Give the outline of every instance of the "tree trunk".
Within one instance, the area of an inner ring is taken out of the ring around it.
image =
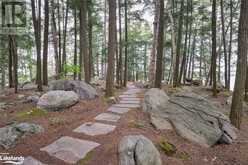
[[[57,10],[58,22],[58,58],[59,66],[58,71],[59,69],[59,75],[58,75],[60,78],[61,74],[63,68],[62,67],[61,61],[62,63],[61,50],[61,44],[62,46],[61,41],[61,24],[60,9],[60,0],[58,0],[58,10],[57,8],[58,12]]]
[[[88,32],[89,46],[89,72],[90,78],[93,77],[94,77],[94,64],[93,60],[92,47],[92,31],[93,27],[92,18],[92,6],[93,8],[91,0],[88,0],[88,25],[89,31],[88,29],[89,34]]]
[[[77,57],[78,59],[77,54],[77,9],[74,9],[74,66],[77,66]],[[77,73],[75,69],[73,75],[74,80],[76,80],[77,76]]]
[[[195,53],[196,45],[196,41],[197,31],[196,34],[195,34],[192,48],[192,65],[191,76],[191,80],[195,79],[194,78],[194,74],[195,62]]]
[[[232,124],[239,129],[240,129],[242,116],[243,103],[244,95],[245,84],[246,70],[247,63],[248,45],[247,46],[248,40],[248,14],[247,16],[248,8],[248,1],[246,0],[241,0],[241,11],[239,23],[239,27],[238,46],[238,57],[235,84],[232,100],[232,104],[231,108],[230,119]]]
[[[186,55],[187,53],[186,58],[186,63],[184,75],[183,82],[185,84],[186,79],[188,72],[186,72],[190,70],[190,66],[189,66],[191,62],[190,49],[191,51],[191,39],[192,35],[193,21],[193,16],[192,18],[193,13],[193,9],[192,0],[191,0],[189,4],[190,6],[191,12],[190,19],[191,17],[190,21],[191,19],[190,24],[189,36],[188,43],[188,49]]]
[[[128,22],[127,18],[128,20],[127,15],[127,0],[124,0],[125,4],[124,2],[125,6],[125,51],[124,49],[125,53],[125,61],[124,76],[124,82],[123,86],[126,86],[127,84],[128,74],[127,76],[128,70],[128,57],[127,53],[128,47]]]
[[[154,1],[155,5],[155,13],[153,27],[153,41],[151,53],[150,59],[149,70],[149,83],[153,85],[152,86],[154,85],[155,74],[156,58],[156,52],[157,42],[158,30],[158,26],[159,12],[156,11],[159,11],[159,1]]]
[[[66,57],[67,59],[66,50],[66,46],[67,30],[68,14],[69,7],[68,5],[68,1],[66,0],[66,14],[64,23],[64,27],[63,32],[64,30],[63,35],[63,47],[62,62],[62,67],[64,76],[66,76],[66,70],[65,66],[66,66],[67,61]]]
[[[18,87],[18,60],[16,40],[14,35],[9,35],[9,42],[10,50],[9,50],[12,57],[13,63],[12,62],[13,68],[13,69],[11,73],[13,77],[11,78],[13,78],[12,81],[13,84],[12,84],[15,89],[15,93],[17,93]]]
[[[8,49],[9,49],[8,52],[9,50],[8,62],[9,66],[8,64],[8,71],[9,77],[8,75],[9,79],[9,88],[13,88],[14,87],[13,76],[13,58],[12,49],[11,44],[12,46],[11,41],[11,36],[8,37],[9,42]]]
[[[48,85],[48,77],[47,62],[48,58],[47,60],[48,48],[48,41],[49,25],[49,0],[45,0],[45,14],[44,31],[44,36],[43,53],[43,85]]]
[[[177,47],[176,57],[176,61],[174,73],[173,78],[173,87],[176,87],[180,85],[179,78],[179,68],[180,60],[181,48],[182,36],[183,22],[183,18],[184,4],[184,0],[181,0],[180,13],[180,15],[178,25],[179,25],[178,30]]]
[[[56,76],[55,76],[57,80],[59,77],[59,61],[58,48],[58,44],[57,29],[56,25],[55,12],[55,8],[56,10],[55,6],[54,1],[51,1],[51,3],[52,11],[51,9],[52,15],[52,28],[51,26],[52,31],[53,45],[54,49],[55,65],[55,72]]]
[[[199,78],[202,82],[202,60],[204,56],[204,39],[202,38],[204,38],[203,34],[204,36],[203,31],[202,29],[201,42],[200,50],[201,48],[200,53],[200,60],[199,58],[200,63],[199,66],[200,64],[199,69]]]
[[[118,5],[119,9],[118,7],[119,11],[118,13],[119,15],[119,58],[117,68],[117,82],[120,86],[122,83],[122,70],[123,72],[122,67],[122,28],[121,13],[121,0],[118,0]]]
[[[114,59],[116,51],[116,36],[117,32],[116,25],[116,0],[109,0],[109,31],[112,33],[109,33],[109,37],[108,52],[108,64],[106,82],[106,96],[108,97],[113,96],[114,75]]]
[[[102,60],[102,78],[105,78],[106,74],[106,70],[107,56],[107,50],[108,52],[107,47],[107,21],[108,23],[107,16],[108,5],[107,1],[109,0],[104,0],[104,42],[103,51],[104,49]]]
[[[156,67],[155,84],[155,88],[161,88],[161,83],[163,70],[162,66],[163,60],[163,49],[164,29],[164,0],[159,0],[161,1],[157,1],[159,8],[157,9],[160,9],[155,11],[158,12],[158,17],[159,15],[158,22],[158,34],[156,38],[157,48],[156,63]],[[156,35],[155,33],[154,35]]]
[[[35,40],[37,52],[37,71],[36,78],[38,87],[38,91],[42,91],[42,81],[41,74],[42,76],[41,67],[41,0],[38,0],[37,8],[38,10],[38,18],[36,18],[36,11],[35,0],[31,0],[32,14],[33,23],[35,36]]]
[[[248,102],[248,66],[247,64],[246,71],[246,75],[245,88],[245,101]]]
[[[183,57],[180,70],[179,82],[181,83],[182,77],[184,74],[182,73],[186,72],[185,69],[187,52],[187,48],[188,34],[189,33],[188,30],[188,26],[189,18],[188,20],[189,14],[189,0],[187,0],[187,10],[186,23],[185,21],[186,27],[186,31],[184,45]]]
[[[3,66],[1,69],[1,89],[3,90],[5,87],[5,69]]]
[[[143,62],[144,66],[144,81],[147,81],[147,45],[145,42],[144,55],[144,64]]]
[[[216,59],[217,55],[216,48],[216,0],[213,0],[212,3],[212,72],[213,88],[213,96],[216,97],[217,97],[217,90],[216,73]]]
[[[231,57],[232,51],[232,45],[233,29],[233,0],[230,0],[230,33],[229,46],[228,61],[228,89],[230,89],[230,85],[231,73],[231,59],[232,55]]]
[[[171,24],[171,40],[172,44],[171,59],[172,59],[171,62],[170,80],[172,81],[173,79],[174,72],[176,64],[176,49],[177,51],[176,46],[176,39],[175,26],[173,17],[171,12],[169,12],[169,16]]]
[[[90,83],[90,65],[88,47],[89,47],[88,40],[87,32],[88,28],[87,21],[87,1],[81,1],[81,6],[80,15],[81,13],[80,22],[80,53],[83,58],[84,66],[84,74],[85,82]],[[80,62],[82,62],[81,60]]]
[[[224,53],[225,69],[225,74],[224,72],[225,78],[225,88],[228,89],[229,89],[228,84],[228,65],[227,67],[228,63],[227,55],[226,42],[225,30],[225,26],[224,11],[224,4],[223,0],[221,0],[221,14],[222,30],[222,36],[223,42],[222,40],[223,44]]]

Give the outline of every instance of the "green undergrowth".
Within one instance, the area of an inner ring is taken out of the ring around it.
[[[165,154],[168,156],[172,156],[174,157],[185,161],[190,159],[191,158],[189,153],[188,153],[184,151],[179,151],[176,147],[176,146],[169,142],[165,139],[163,139],[158,143],[160,144],[158,144],[160,148],[163,152]]]
[[[134,128],[139,128],[140,129],[145,127],[145,124],[143,122],[139,121],[130,121],[128,124],[129,127]]]
[[[33,108],[32,110],[23,112],[18,112],[16,115],[16,117],[20,119],[35,118],[43,117],[47,115],[48,113],[47,111],[39,108]]]
[[[177,150],[175,146],[167,141],[167,140],[164,139],[160,141],[159,144],[159,145],[161,149],[167,156],[171,156],[175,154]]]

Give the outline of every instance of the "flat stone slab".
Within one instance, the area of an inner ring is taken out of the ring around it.
[[[99,115],[95,117],[95,120],[100,120],[113,122],[117,122],[120,118],[120,116],[115,114],[105,113],[101,113],[103,114],[99,114]]]
[[[136,94],[131,94],[133,95],[120,95],[119,98],[137,98]]]
[[[140,98],[136,98],[138,97],[134,98],[122,98],[119,100],[123,101],[121,100],[126,101],[140,101]]]
[[[138,100],[120,100],[120,102],[118,103],[123,104],[140,104],[140,101]]]
[[[115,113],[122,114],[126,113],[131,109],[127,108],[115,107],[111,107],[106,111],[114,112]]]
[[[117,127],[112,125],[107,124],[97,123],[88,122],[84,124],[75,129],[73,132],[82,133],[86,134],[87,135],[93,136],[98,135],[107,134],[113,131]]]
[[[124,91],[123,95],[127,95],[136,94],[142,91],[140,90],[129,90],[125,92]]]
[[[30,156],[29,156],[25,158],[23,164],[21,165],[46,165],[48,164],[44,164],[34,158]]]
[[[139,108],[140,106],[140,104],[116,104],[112,106],[116,107],[127,108]]]
[[[100,145],[100,144],[90,141],[78,139],[66,136],[64,137],[62,137],[53,143],[41,149],[41,151],[45,151],[51,156],[53,156],[64,161],[68,163],[73,164],[77,163],[78,161],[82,159],[86,156],[88,152],[92,151],[92,150]]]
[[[121,95],[135,95],[135,96],[139,93],[137,92],[125,92]]]

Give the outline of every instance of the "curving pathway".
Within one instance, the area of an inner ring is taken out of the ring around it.
[[[120,100],[119,103],[115,104],[108,108],[106,112],[100,114],[95,117],[95,122],[88,122],[84,123],[77,128],[71,131],[81,134],[80,133],[92,136],[104,135],[110,133],[116,129],[114,123],[118,122],[122,115],[129,111],[133,108],[137,108],[141,106],[140,98],[136,95],[142,91],[142,90],[138,88],[131,84],[128,84],[127,89],[123,94],[119,96]],[[40,149],[41,151],[46,152],[51,156],[64,161],[69,164],[76,164],[79,160],[84,159],[87,154],[92,151],[96,148],[102,144],[97,143],[93,141],[89,141],[86,139],[81,139],[65,136],[60,138],[52,143]],[[30,156],[26,157],[23,165],[46,165],[41,162]],[[105,124],[100,122],[105,121],[111,122],[114,124]]]

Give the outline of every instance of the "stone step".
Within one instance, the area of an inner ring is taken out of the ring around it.
[[[122,94],[125,95],[137,94],[141,92],[140,90],[130,90],[125,92]]]
[[[113,107],[127,108],[139,108],[140,106],[140,104],[116,104],[112,106],[115,106]]]
[[[120,102],[118,103],[123,104],[140,104],[140,101],[138,100],[120,100]]]
[[[121,98],[120,101],[140,101],[140,98]]]
[[[119,98],[137,98],[137,96],[133,94],[131,95],[120,95]]]
[[[113,107],[110,107],[107,111],[116,113],[121,114],[127,113],[130,109],[128,108],[123,108],[117,107],[111,106]]]
[[[115,114],[107,113],[102,113],[100,114],[94,118],[95,120],[106,121],[113,122],[117,122],[120,118],[120,116]]]
[[[112,125],[99,123],[88,122],[86,123],[85,123],[80,126],[74,130],[73,131],[73,132],[82,133],[86,134],[87,135],[93,136],[107,134],[115,130],[116,126]]]
[[[71,164],[75,164],[80,160],[84,158],[87,154],[87,153],[91,151],[97,147],[101,145],[99,144],[91,141],[83,140],[79,139],[66,136],[64,137],[62,137],[51,144],[39,150],[47,152],[50,156],[51,156],[55,157],[64,161],[67,163]]]
[[[24,158],[24,161],[22,165],[46,165],[48,164],[44,164],[31,156],[27,156],[29,157]]]

